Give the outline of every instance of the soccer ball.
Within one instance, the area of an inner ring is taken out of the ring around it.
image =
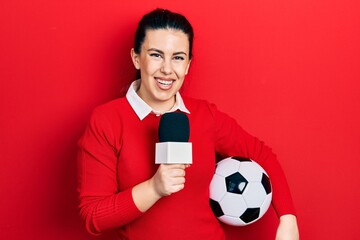
[[[261,218],[269,208],[272,198],[272,191],[270,179],[267,174],[261,166],[252,160],[244,157],[228,157],[217,163],[216,170],[210,185],[210,205],[215,215],[220,221],[233,226],[244,226],[253,223]]]

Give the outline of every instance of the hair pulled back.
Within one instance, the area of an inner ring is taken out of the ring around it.
[[[147,30],[169,29],[176,30],[180,30],[188,36],[189,42],[189,58],[192,59],[192,52],[193,40],[194,36],[193,29],[189,21],[181,14],[172,12],[168,10],[159,8],[154,10],[143,16],[139,23],[135,34],[134,49],[135,53],[139,54],[141,50],[141,47],[145,39]]]

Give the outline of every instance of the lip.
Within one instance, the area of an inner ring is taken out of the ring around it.
[[[174,83],[175,80],[171,78],[161,77],[155,77],[156,80],[170,81],[173,81]]]
[[[175,81],[175,80],[171,78],[161,77],[155,77],[156,85],[157,85],[159,89],[164,90],[170,90],[172,88],[173,84]],[[165,82],[169,82],[167,83],[161,83],[161,81]]]

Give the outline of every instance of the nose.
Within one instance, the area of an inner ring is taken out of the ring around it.
[[[168,60],[164,60],[160,70],[163,74],[168,75],[170,75],[172,72],[172,66],[170,61]]]

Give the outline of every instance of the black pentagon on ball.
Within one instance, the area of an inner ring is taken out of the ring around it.
[[[216,217],[219,217],[224,215],[224,214],[219,203],[216,201],[210,198],[210,206]]]
[[[246,223],[249,223],[255,220],[259,217],[260,213],[260,208],[248,208],[240,217],[241,220]]]
[[[235,160],[237,160],[241,162],[251,162],[252,160],[251,159],[239,156],[232,156],[231,158]]]
[[[248,181],[238,172],[235,173],[226,177],[225,179],[227,191],[231,193],[242,194],[246,188]]]
[[[266,192],[266,194],[268,194],[272,192],[271,184],[270,181],[269,177],[265,174],[263,173],[261,182]]]

